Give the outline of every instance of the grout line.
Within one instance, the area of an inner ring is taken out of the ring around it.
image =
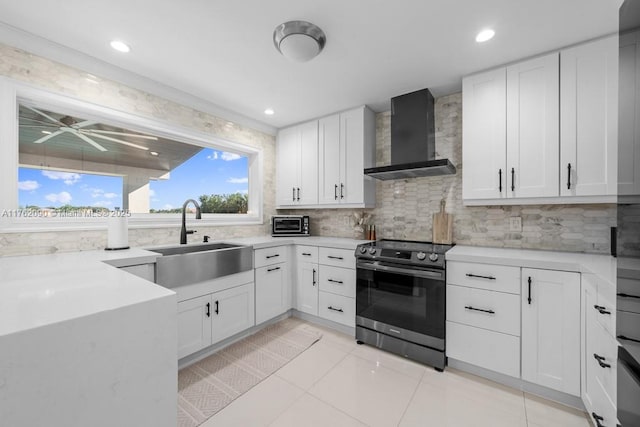
[[[523,399],[523,403],[525,416],[525,420],[528,427],[529,425],[529,421],[528,417],[526,401],[525,392],[523,391],[521,391]]]
[[[421,379],[417,384],[411,396],[408,401],[404,410],[398,422],[397,426],[399,426],[404,418],[406,414],[408,409],[416,395],[417,391],[421,384]],[[424,377],[424,373],[423,371],[423,375]]]

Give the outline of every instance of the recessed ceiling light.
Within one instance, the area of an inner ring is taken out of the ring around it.
[[[154,151],[150,151],[149,154],[153,156],[158,156],[159,154],[159,153]]]
[[[485,42],[493,38],[495,34],[495,31],[491,29],[487,29],[480,31],[475,38],[476,42],[480,43]]]
[[[130,52],[130,47],[125,43],[121,41],[117,40],[114,40],[110,42],[110,46],[114,49],[120,52],[126,53]]]
[[[41,132],[44,134],[47,134],[48,135],[52,133],[51,131],[42,130]]]
[[[264,114],[267,115],[274,115],[275,111],[271,108],[268,108],[264,110]]]

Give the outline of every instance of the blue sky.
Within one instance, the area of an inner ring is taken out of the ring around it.
[[[150,181],[151,209],[169,209],[181,206],[186,199],[193,198],[197,200],[201,194],[215,194],[246,193],[248,189],[248,159],[231,153],[205,148],[188,161],[170,172],[170,180]],[[20,167],[18,173],[19,206],[34,205],[42,207],[57,207],[67,204],[75,206],[99,206],[111,209],[122,206],[122,177],[106,176],[26,168]]]

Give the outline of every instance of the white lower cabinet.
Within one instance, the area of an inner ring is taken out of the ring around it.
[[[290,286],[288,276],[288,267],[287,263],[280,263],[255,269],[255,276],[256,318],[256,323],[261,323],[286,312],[291,307]]]
[[[580,273],[522,268],[522,379],[576,396],[580,395]]]
[[[243,285],[179,302],[178,307],[178,358],[184,357],[251,327],[255,324],[254,319],[254,303],[255,299],[253,283],[248,283]]]
[[[341,295],[320,291],[318,302],[319,306],[318,311],[319,316],[326,319],[352,327],[355,327],[355,299]]]
[[[318,315],[318,263],[300,262],[297,267],[296,302],[296,309],[307,314]]]

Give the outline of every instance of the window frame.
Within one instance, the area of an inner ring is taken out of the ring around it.
[[[108,124],[189,144],[239,154],[248,157],[248,171],[249,205],[247,214],[203,214],[197,226],[244,225],[260,225],[264,223],[263,188],[263,149],[249,146],[193,129],[152,118],[141,116],[41,89],[0,76],[0,202],[0,233],[27,232],[88,230],[105,229],[107,218],[21,218],[10,215],[18,209],[18,175],[19,159],[18,136],[18,104],[23,101],[46,109],[63,111],[68,114],[77,115],[89,120],[97,120]],[[128,220],[129,228],[166,228],[180,227],[181,214],[148,214],[131,214]]]

